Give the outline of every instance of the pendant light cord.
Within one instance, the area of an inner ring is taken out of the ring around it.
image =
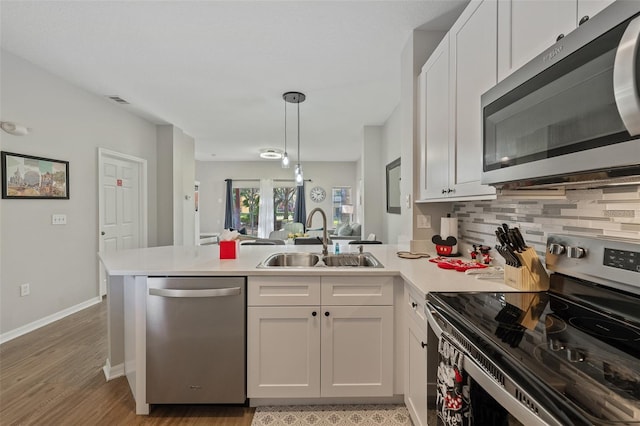
[[[298,146],[297,144],[298,150],[298,164],[300,167],[300,117],[299,108],[300,102],[298,102],[297,105],[297,138]]]

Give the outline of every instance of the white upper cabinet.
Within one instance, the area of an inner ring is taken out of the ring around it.
[[[420,199],[432,199],[446,196],[449,176],[449,78],[449,35],[447,34],[425,64],[421,73],[419,86],[420,94],[420,129],[421,151]]]
[[[424,65],[420,78],[420,127],[421,149],[420,201],[447,201],[453,199],[482,199],[495,197],[495,188],[480,184],[482,168],[482,123],[480,97],[487,90],[496,84],[497,29],[497,0],[474,0],[468,6]]]
[[[578,24],[585,17],[592,17],[601,11],[616,0],[578,0],[577,9],[577,14]]]
[[[500,81],[522,66],[556,42],[559,36],[563,36],[574,30],[585,16],[592,17],[615,0],[567,0],[557,1],[535,0],[498,0],[498,80]]]
[[[495,85],[497,81],[497,0],[485,0],[471,2],[450,30],[450,73],[452,77],[450,97],[450,137],[453,142],[449,147],[450,151],[449,183],[452,197],[466,197],[495,194],[495,188],[480,184],[482,169],[482,122],[481,95]]]

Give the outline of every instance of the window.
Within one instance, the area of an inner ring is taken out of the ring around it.
[[[257,236],[258,232],[259,208],[260,195],[258,187],[235,187],[233,190],[233,205],[234,207],[233,220],[235,230],[245,228],[247,235]],[[282,229],[285,224],[292,221],[295,208],[296,194],[296,186],[281,186],[279,187],[274,187],[274,230]]]
[[[332,219],[333,227],[336,228],[339,224],[346,223],[351,223],[353,215],[353,206],[351,193],[352,193],[351,187],[332,187]]]

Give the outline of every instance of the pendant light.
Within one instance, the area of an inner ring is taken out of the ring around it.
[[[282,168],[289,168],[290,164],[290,163],[287,150],[287,105],[286,94],[284,94],[283,97],[285,101],[284,108],[284,112],[285,116],[284,121],[284,151],[282,156],[282,160],[281,164]]]
[[[283,168],[285,162],[284,157],[288,157],[286,150],[286,103],[293,103],[297,104],[297,163],[295,167],[295,181],[297,186],[302,186],[304,181],[303,177],[303,173],[300,161],[300,119],[299,104],[304,101],[306,97],[303,93],[299,92],[287,92],[283,94],[283,98],[285,101],[285,151],[283,158]]]

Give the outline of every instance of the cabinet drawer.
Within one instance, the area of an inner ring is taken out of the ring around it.
[[[265,276],[263,277],[249,277],[248,280],[247,300],[248,306],[276,306],[299,305],[320,305],[320,277],[277,276]]]
[[[426,330],[426,318],[425,311],[426,301],[424,297],[409,284],[405,284],[405,311],[407,316],[407,320],[415,320],[417,324],[422,324]]]
[[[347,276],[337,277],[322,277],[322,286],[321,301],[322,305],[332,305],[336,306],[355,305],[393,305],[393,276],[385,277]]]

